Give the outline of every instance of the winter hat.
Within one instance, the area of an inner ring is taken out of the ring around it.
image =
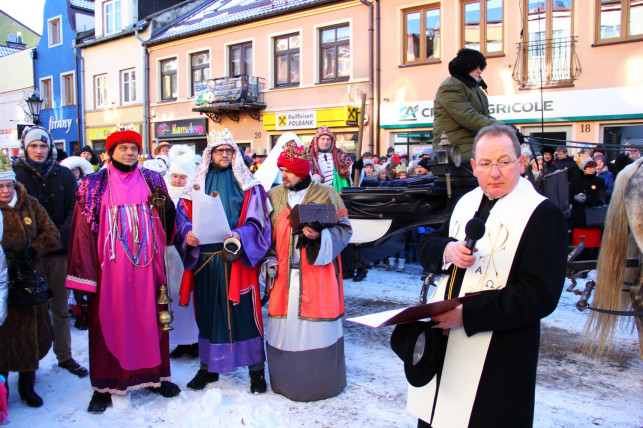
[[[107,137],[106,144],[106,151],[109,155],[113,154],[113,149],[118,145],[124,143],[129,143],[134,144],[138,147],[139,153],[142,152],[142,139],[141,134],[133,130],[128,129],[124,129],[113,132]]]
[[[451,75],[467,75],[472,71],[479,67],[483,70],[485,69],[487,64],[485,56],[480,51],[467,48],[461,48],[458,52],[455,58],[449,62],[448,68]]]
[[[0,151],[0,181],[4,181],[7,180],[16,181],[16,176],[14,171],[13,171],[11,163],[9,158],[4,152]]]
[[[418,166],[422,166],[424,168],[428,170],[430,170],[429,161],[430,163],[430,158],[426,157],[424,157],[419,161]]]
[[[195,155],[193,150],[188,145],[173,145],[168,153],[168,155],[170,162],[170,166],[168,170],[168,175],[175,174],[185,175],[190,179],[196,171],[196,166],[194,157]]]
[[[310,156],[308,151],[304,146],[299,146],[293,141],[288,141],[285,145],[283,150],[279,156],[277,163],[278,167],[284,167],[293,173],[298,177],[303,179],[310,175]]]
[[[592,167],[596,167],[597,165],[595,161],[591,158],[587,158],[582,162],[581,166],[581,170],[585,170],[587,168]]]
[[[366,165],[370,165],[374,167],[375,166],[373,160],[369,159],[364,159],[363,162],[364,168]]]
[[[93,157],[94,153],[92,149],[89,145],[86,145],[74,154],[77,156],[78,156],[84,152],[89,152]]]
[[[433,148],[429,147],[427,148],[425,148],[421,153],[421,155],[426,156],[432,156],[433,152]]]
[[[22,135],[23,148],[26,149],[32,142],[37,141],[41,141],[47,144],[51,150],[52,144],[52,139],[50,133],[44,128],[40,126],[33,126],[25,129]]]
[[[606,163],[606,159],[604,155],[595,155],[593,158],[594,161],[598,161],[599,160],[603,161],[603,163]]]

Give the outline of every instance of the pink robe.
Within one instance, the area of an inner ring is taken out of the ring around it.
[[[90,378],[94,391],[124,394],[129,391],[152,386],[159,387],[162,380],[169,380],[170,374],[168,333],[161,333],[156,313],[168,307],[156,304],[159,286],[166,284],[164,257],[166,235],[155,209],[151,209],[147,201],[151,186],[163,186],[161,178],[146,170],[137,170],[132,173],[122,173],[110,165],[109,172],[102,170],[88,177],[80,187],[72,224],[72,232],[70,241],[67,287],[92,293],[88,307]],[[95,218],[83,215],[95,207],[100,200],[100,210],[95,211]],[[111,206],[117,215],[110,217],[109,212]],[[138,257],[138,267],[132,261]],[[141,172],[147,174],[145,179]]]
[[[161,363],[159,345],[160,333],[157,318],[156,289],[161,285],[166,283],[163,261],[165,246],[165,234],[155,210],[152,211],[154,219],[150,222],[150,209],[147,201],[150,191],[141,174],[125,174],[112,167],[109,187],[102,196],[101,220],[98,238],[98,257],[102,264],[99,318],[103,335],[108,349],[117,358],[124,369],[131,370],[154,367]],[[110,236],[110,224],[108,211],[110,207],[118,212],[116,225],[122,234],[120,239],[116,236]],[[146,267],[136,267],[129,258],[141,254],[139,264]],[[140,244],[135,245],[133,230],[138,227]],[[121,239],[126,242],[131,254],[127,254]]]

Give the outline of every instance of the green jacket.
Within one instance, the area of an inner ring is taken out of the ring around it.
[[[438,89],[434,102],[433,145],[434,151],[438,146],[443,130],[452,144],[460,146],[463,161],[471,159],[472,155],[472,146],[475,135],[483,127],[494,124],[504,124],[490,116],[488,101],[486,95],[480,87],[470,88],[463,82],[455,77],[450,76],[443,81]]]

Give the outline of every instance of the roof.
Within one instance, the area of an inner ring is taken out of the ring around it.
[[[4,57],[4,56],[12,54],[24,50],[24,48],[17,48],[5,46],[0,46],[0,57]]]
[[[167,25],[154,34],[146,44],[151,45],[196,34],[207,32],[237,24],[265,19],[271,16],[281,15],[298,10],[330,3],[338,0],[217,0],[213,1],[182,18]]]
[[[75,8],[82,9],[87,11],[94,12],[95,8],[94,1],[92,0],[70,0],[70,5]]]

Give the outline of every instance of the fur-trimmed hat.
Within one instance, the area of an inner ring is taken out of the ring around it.
[[[455,58],[449,62],[449,72],[453,75],[467,75],[472,71],[479,67],[483,70],[485,69],[487,64],[485,56],[480,51],[467,48],[461,48],[458,52]]]
[[[74,168],[79,168],[83,172],[83,176],[93,173],[94,171],[92,164],[84,158],[79,156],[69,156],[60,162],[61,165],[66,167],[73,171]]]
[[[124,143],[129,143],[134,144],[138,147],[139,153],[142,152],[142,138],[141,134],[133,130],[127,129],[112,132],[107,138],[106,143],[106,152],[111,155],[113,153],[113,149],[118,145]]]
[[[177,174],[184,175],[190,178],[193,176],[196,171],[196,165],[194,159],[195,153],[188,145],[173,145],[168,153],[168,156],[171,163],[167,174]]]

